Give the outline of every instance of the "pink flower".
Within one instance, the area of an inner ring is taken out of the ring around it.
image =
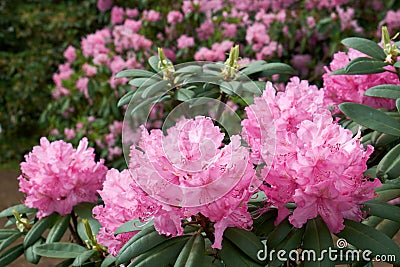
[[[142,14],[142,20],[144,20],[150,22],[155,22],[159,20],[160,20],[161,16],[162,15],[158,12],[153,10],[144,10]]]
[[[223,22],[221,25],[222,25],[224,29],[223,33],[224,37],[226,37],[235,38],[237,34],[237,26],[236,24]]]
[[[88,90],[88,86],[89,78],[87,77],[81,77],[77,80],[76,85],[76,86],[80,92],[84,94],[85,98],[89,100],[90,98]]]
[[[70,45],[71,46],[68,46],[66,50],[65,49],[63,56],[64,54],[64,59],[65,57],[68,63],[72,63],[76,58],[76,51],[74,47]]]
[[[114,0],[98,0],[97,4],[97,8],[98,8],[100,12],[104,12],[111,8],[113,1]]]
[[[137,17],[139,15],[139,11],[138,9],[134,9],[126,8],[125,13],[129,18]]]
[[[180,49],[185,49],[185,48],[194,46],[194,39],[193,37],[189,37],[186,35],[182,35],[178,38],[177,43],[177,47]]]
[[[94,148],[87,148],[88,142],[84,137],[80,142],[77,149],[74,149],[71,144],[60,141],[56,141],[51,143],[44,137],[40,139],[40,146],[35,146],[29,154],[25,156],[25,162],[21,163],[22,176],[18,176],[20,191],[26,194],[25,205],[38,209],[37,217],[42,218],[56,212],[62,215],[69,214],[75,205],[82,202],[95,202],[97,199],[97,190],[101,190],[107,169],[104,165],[104,161],[95,162]]]
[[[204,41],[208,39],[214,32],[214,25],[211,20],[207,20],[203,22],[198,29],[196,29],[198,39],[202,41]]]
[[[95,75],[97,72],[97,68],[94,66],[89,65],[88,63],[85,63],[82,65],[82,69],[85,74],[87,77],[91,77]]]
[[[111,11],[111,23],[115,25],[118,24],[122,23],[124,19],[124,9],[120,7],[114,6]]]
[[[174,25],[178,23],[182,22],[183,18],[183,16],[181,12],[174,10],[173,10],[169,12],[167,16],[167,22],[170,24]]]
[[[109,29],[103,29],[97,31],[93,34],[90,34],[84,38],[83,38],[81,42],[82,52],[85,57],[93,56],[94,57],[98,56],[100,54],[105,54],[106,57],[109,50],[106,46],[110,41],[111,37],[111,35]],[[94,63],[98,65],[100,64]]]
[[[65,138],[68,140],[73,139],[76,135],[76,133],[74,129],[66,128],[65,127],[64,132]]]

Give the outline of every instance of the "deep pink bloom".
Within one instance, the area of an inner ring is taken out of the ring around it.
[[[113,4],[113,0],[98,0],[97,4],[97,8],[98,8],[100,12],[104,12],[111,8],[112,4]]]
[[[74,149],[71,144],[60,141],[56,141],[51,143],[44,137],[40,139],[40,146],[35,146],[29,154],[25,156],[25,162],[20,163],[22,175],[18,177],[20,189],[20,191],[26,194],[25,204],[29,207],[38,208],[37,216],[40,218],[47,216],[54,212],[64,215],[69,214],[75,205],[82,202],[95,202],[97,199],[97,190],[101,190],[107,169],[104,165],[104,160],[95,163],[94,148],[87,148],[88,142],[85,137],[81,140],[77,149]]]
[[[120,7],[116,6],[114,6],[111,11],[111,23],[115,25],[115,24],[119,24],[123,22],[124,18],[124,9]]]
[[[177,46],[179,49],[183,49],[188,47],[192,47],[194,44],[194,39],[193,37],[189,37],[186,35],[182,35],[178,38],[177,42]]]
[[[183,18],[183,16],[181,12],[174,10],[173,10],[169,12],[167,16],[167,22],[170,24],[174,25],[178,23],[182,22]]]
[[[150,22],[155,22],[161,19],[161,14],[158,12],[154,10],[144,10],[142,14],[142,20],[144,20]]]

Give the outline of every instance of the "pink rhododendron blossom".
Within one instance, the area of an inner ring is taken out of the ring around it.
[[[114,6],[111,11],[111,23],[114,24],[119,24],[123,22],[124,18],[124,9],[120,7],[116,6]]]
[[[308,220],[320,215],[327,225],[331,232],[338,233],[343,227],[343,218],[360,221],[362,217],[361,208],[362,203],[374,197],[374,192],[373,188],[380,185],[379,180],[369,181],[362,176],[367,167],[366,162],[374,149],[369,146],[366,151],[360,141],[360,136],[353,137],[352,132],[343,128],[333,121],[329,111],[324,106],[324,92],[315,86],[309,86],[307,81],[301,81],[297,78],[292,78],[286,87],[285,91],[277,93],[269,81],[262,96],[254,99],[254,104],[246,108],[248,118],[243,121],[243,136],[251,148],[254,163],[259,164],[264,162],[268,165],[270,146],[270,122],[274,121],[276,136],[276,143],[275,156],[269,170],[264,168],[262,172],[266,185],[261,186],[271,203],[278,208],[277,224],[290,214],[289,221],[296,227],[301,227]],[[285,205],[290,202],[294,202],[297,206],[292,215]],[[269,116],[268,107],[271,112]]]
[[[331,72],[340,68],[344,68],[350,61],[358,57],[366,56],[365,55],[353,49],[349,49],[348,53],[343,52],[339,52],[334,55],[329,67],[325,67],[326,72],[323,76],[325,97],[324,102],[326,106],[334,106],[344,102],[352,102],[365,104],[377,108],[385,108],[392,109],[396,106],[394,100],[374,97],[364,96],[366,90],[374,86],[384,84],[389,84],[400,85],[400,82],[396,74],[387,72],[363,75],[330,75]]]
[[[161,19],[161,14],[158,12],[154,10],[144,10],[142,14],[142,20],[144,20],[150,22],[155,22]]]
[[[85,63],[82,65],[82,69],[85,74],[87,77],[91,77],[95,75],[97,72],[97,68],[94,66],[89,65],[88,63]]]
[[[204,47],[197,51],[195,55],[194,56],[195,60],[202,61],[200,60],[211,61],[221,61],[225,59],[225,53],[230,50],[233,44],[233,42],[229,41],[224,41],[221,43],[215,43],[213,44],[211,49],[209,49]]]
[[[75,205],[82,202],[95,202],[97,199],[97,190],[101,190],[107,169],[104,165],[104,161],[95,162],[94,148],[88,148],[88,142],[86,138],[83,138],[75,150],[71,144],[60,141],[50,142],[44,137],[40,139],[40,146],[35,146],[29,154],[25,156],[25,162],[21,163],[22,176],[18,176],[20,191],[26,194],[25,205],[38,209],[37,218],[45,217],[56,211],[62,215],[69,214]]]
[[[182,35],[178,38],[177,42],[177,46],[179,49],[183,49],[188,47],[192,47],[194,44],[194,39],[193,37],[189,37],[186,35]]]
[[[93,56],[94,57],[98,56],[100,54],[105,54],[106,57],[108,52],[109,52],[109,48],[105,46],[110,42],[111,38],[111,34],[109,29],[101,29],[103,30],[99,30],[92,34],[87,35],[85,38],[83,38],[81,42],[82,52],[85,57]]]
[[[69,140],[73,139],[76,135],[76,133],[74,129],[66,128],[64,130],[64,134],[66,139]]]
[[[97,8],[98,8],[100,12],[104,12],[111,8],[112,4],[113,4],[113,0],[98,0],[97,3]]]
[[[89,78],[87,77],[82,77],[78,79],[76,83],[76,87],[77,87],[79,91],[83,93],[87,99],[89,99],[88,86]]]
[[[139,15],[139,11],[138,9],[134,9],[126,8],[125,13],[129,18],[133,18],[138,16]]]
[[[63,56],[64,54],[64,58],[68,61],[66,62],[71,63],[74,61],[75,61],[76,57],[76,50],[73,46],[69,45],[71,46],[68,46],[66,50],[65,49]]]
[[[211,20],[207,20],[203,22],[198,29],[196,29],[198,39],[203,41],[208,39],[214,32],[214,25]]]
[[[183,18],[183,16],[181,12],[174,10],[173,10],[169,12],[167,16],[167,22],[170,24],[174,25],[178,23],[182,22]]]

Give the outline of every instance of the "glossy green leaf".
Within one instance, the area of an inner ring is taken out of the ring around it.
[[[277,215],[277,210],[275,209],[271,209],[271,210],[264,214],[254,221],[254,225],[255,233],[256,235],[264,237],[268,237],[270,234],[275,228],[275,222]]]
[[[58,220],[50,230],[48,235],[46,239],[46,243],[51,243],[60,241],[63,236],[68,228],[70,221],[70,215],[66,215],[58,219]]]
[[[41,219],[34,224],[25,237],[23,243],[24,247],[26,248],[34,244],[42,235],[46,229],[53,226],[56,221],[59,217],[58,213],[54,213],[46,217]]]
[[[205,242],[204,237],[200,234],[195,234],[187,241],[179,255],[174,265],[174,267],[195,267],[199,265],[199,263],[204,261],[205,253]]]
[[[78,256],[77,256],[72,264],[72,266],[79,266],[83,265],[86,261],[95,255],[99,253],[98,252],[94,250],[86,250],[86,251],[82,253]]]
[[[175,73],[176,74],[201,74],[203,72],[203,68],[201,66],[193,65],[188,65],[190,66],[185,66],[176,70]]]
[[[120,98],[117,105],[119,106],[117,107],[120,107],[124,105],[129,104],[133,96],[136,92],[135,90],[130,90],[132,91],[127,92],[125,95]]]
[[[384,85],[380,85],[369,88],[365,93],[366,96],[380,97],[384,98],[388,98],[395,99],[400,98],[400,86],[389,84],[382,84]]]
[[[42,244],[43,243],[41,239],[39,239],[36,243],[29,247],[24,250],[24,255],[26,260],[31,263],[36,264],[40,261],[41,257],[34,252],[35,247],[36,247]]]
[[[399,113],[400,113],[400,98],[396,100],[396,107]]]
[[[360,57],[360,58],[353,59],[344,69],[345,73],[349,75],[368,74],[379,73],[387,71],[382,67],[387,66],[387,63],[371,58]]]
[[[274,248],[285,239],[288,234],[289,234],[293,227],[288,220],[289,219],[285,219],[278,225],[276,227],[270,234],[268,237],[268,239],[267,244],[268,248]]]
[[[161,81],[151,78],[136,78],[129,81],[129,85],[137,87],[147,87],[159,81]]]
[[[375,216],[369,216],[368,218],[363,220],[362,223],[375,228],[379,223],[383,221],[383,219],[379,217]]]
[[[316,266],[326,267],[330,266],[334,266],[334,262],[330,261],[329,257],[325,254],[322,254],[322,251],[327,250],[331,247],[333,247],[333,242],[331,234],[329,230],[323,220],[319,217],[308,221],[305,227],[305,230],[303,238],[303,245],[302,249],[310,252],[308,255],[304,254],[305,259],[304,264],[305,267]]]
[[[38,246],[34,248],[34,252],[39,255],[46,257],[55,258],[75,258],[82,254],[82,253],[88,251],[83,247],[77,244],[72,243],[56,242],[55,243],[43,244]]]
[[[1,241],[8,238],[9,237],[15,234],[19,233],[19,230],[15,229],[0,229],[0,241]]]
[[[268,63],[263,65],[263,70],[261,75],[264,77],[265,76],[270,76],[275,74],[286,75],[291,75],[294,73],[294,69],[290,66],[286,64],[282,63]]]
[[[253,233],[249,231],[243,230],[245,229],[231,228],[227,228],[224,233],[224,236],[239,249],[243,252],[250,258],[254,261],[258,263],[257,255],[258,251],[263,250],[264,246],[258,237]]]
[[[124,233],[136,231],[140,231],[146,227],[152,225],[152,222],[148,223],[144,223],[142,222],[138,219],[133,219],[135,220],[131,220],[125,223],[119,227],[117,229],[114,233],[116,235],[122,233]]]
[[[167,80],[162,80],[160,81],[155,83],[149,86],[145,89],[144,90],[142,94],[142,98],[146,98],[149,96],[153,96],[158,93],[163,91],[164,92],[168,91],[170,88],[168,87],[169,81]]]
[[[185,244],[189,238],[188,236],[179,236],[170,239],[152,248],[148,251],[136,257],[127,267],[141,267],[162,266],[166,266],[174,264],[180,252]]]
[[[138,233],[132,237],[129,241],[125,243],[123,247],[120,249],[119,254],[120,255],[126,251],[126,250],[131,248],[132,244],[136,242],[136,241],[144,236],[156,231],[153,224],[149,224],[149,225],[145,227]]]
[[[0,218],[11,216],[13,216],[13,210],[16,210],[19,214],[30,213],[37,211],[36,209],[30,208],[26,206],[23,204],[20,204],[13,206],[6,209],[0,212]]]
[[[356,122],[368,128],[396,136],[400,136],[400,122],[394,119],[390,116],[382,112],[368,106],[355,103],[347,102],[339,105],[340,110],[347,116]]]
[[[363,53],[372,57],[383,61],[386,59],[386,55],[381,47],[374,42],[370,40],[362,38],[356,37],[350,37],[352,38],[347,38],[341,41],[343,42],[341,43],[348,47],[355,49]]]
[[[392,179],[396,178],[400,176],[400,143],[393,148],[382,158],[377,167],[377,176],[386,179]]]
[[[297,260],[297,255],[293,255],[289,253],[296,250],[300,247],[305,228],[304,230],[304,227],[298,229],[296,228],[292,229],[292,230],[289,234],[276,248],[277,251],[283,250],[286,251],[285,255],[281,256],[287,259],[294,258]],[[278,267],[282,265],[283,261],[279,260],[277,256],[277,254],[273,254],[274,257],[268,265],[270,267]]]
[[[159,69],[159,61],[160,61],[158,56],[153,56],[148,59],[148,62],[152,69],[156,71],[157,72],[161,71],[161,69]]]
[[[195,92],[191,90],[183,88],[176,90],[175,95],[176,99],[180,101],[185,101],[189,100],[193,98],[195,94]]]
[[[66,260],[61,262],[54,267],[70,267],[74,260],[75,259],[68,259]]]
[[[129,78],[143,78],[141,77],[148,78],[152,77],[157,74],[146,70],[137,69],[133,69],[131,70],[125,70],[118,72],[115,76],[115,78],[124,78],[122,77]]]
[[[365,211],[372,215],[374,215],[383,218],[389,219],[400,223],[400,207],[398,207],[394,205],[389,204],[386,202],[381,201],[374,199],[373,199],[364,203]]]
[[[384,219],[375,227],[379,232],[383,233],[389,237],[389,238],[393,238],[398,232],[400,229],[400,224],[399,222],[391,221],[393,220]]]
[[[0,245],[0,251],[2,251],[9,246],[15,241],[22,236],[22,233],[20,232],[18,232],[10,236],[6,239],[1,242]]]
[[[116,265],[114,264],[116,260],[116,258],[110,255],[106,257],[103,261],[100,267],[108,267]]]
[[[372,251],[372,255],[395,255],[396,259],[396,264],[400,264],[400,248],[394,241],[384,234],[371,227],[355,221],[345,219],[345,228],[340,232],[336,235],[347,240],[347,242],[351,244],[357,248],[363,250],[368,250]]]
[[[258,263],[253,261],[249,258],[233,244],[228,240],[223,238],[222,243],[222,248],[219,252],[219,254],[225,265],[227,267],[245,266],[252,267],[259,267],[264,266]]]
[[[24,249],[22,244],[20,244],[12,248],[1,254],[0,255],[0,266],[6,266],[11,263],[19,257],[24,253]]]

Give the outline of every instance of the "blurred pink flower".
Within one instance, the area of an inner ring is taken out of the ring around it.
[[[113,4],[113,0],[98,0],[97,3],[97,8],[98,8],[100,12],[104,12],[111,8],[112,4]]]
[[[38,209],[37,218],[42,218],[56,212],[62,215],[69,214],[75,205],[82,202],[95,202],[97,199],[97,190],[101,190],[107,169],[104,165],[104,161],[95,162],[94,148],[87,148],[88,142],[86,138],[82,138],[76,150],[70,144],[63,141],[57,141],[50,143],[44,136],[40,140],[40,146],[35,146],[29,154],[25,156],[25,162],[20,163],[21,167],[22,175],[18,177],[20,189],[20,191],[26,194],[25,205]]]
[[[182,13],[176,10],[171,10],[167,15],[167,22],[170,24],[174,25],[178,23],[182,22],[183,18],[183,17]]]
[[[124,19],[124,9],[120,7],[116,6],[114,6],[111,11],[111,23],[115,25],[118,24],[122,23]]]
[[[75,61],[76,57],[76,50],[73,46],[69,45],[66,50],[65,49],[63,56],[64,54],[64,58],[68,61],[66,62],[71,63],[74,61]]]
[[[66,128],[65,127],[64,132],[65,138],[68,140],[73,139],[76,135],[76,133],[74,129]]]
[[[82,66],[82,69],[86,76],[89,77],[90,77],[96,74],[97,72],[97,68],[94,66],[89,65],[88,63],[84,63]]]
[[[194,44],[194,39],[193,37],[189,37],[186,35],[181,35],[178,39],[177,41],[177,45],[178,49],[184,49],[188,47],[192,47]]]
[[[144,20],[150,22],[155,22],[161,19],[161,14],[158,12],[154,10],[144,10],[142,14],[142,20]]]

